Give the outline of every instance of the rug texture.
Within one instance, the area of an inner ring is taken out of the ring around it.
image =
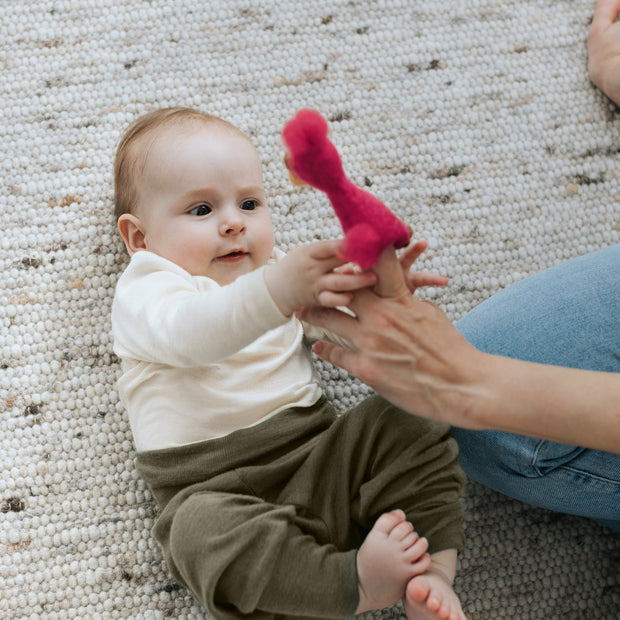
[[[585,39],[594,3],[588,0],[387,0],[283,1],[221,0],[0,0],[0,618],[203,618],[207,616],[171,578],[150,532],[155,515],[153,501],[135,469],[131,433],[115,387],[120,366],[112,351],[109,316],[115,283],[127,259],[112,222],[112,159],[121,131],[140,114],[160,106],[189,105],[219,115],[238,125],[253,138],[261,154],[279,247],[285,251],[302,242],[339,236],[340,228],[323,194],[291,185],[282,162],[281,128],[299,107],[314,107],[327,117],[349,176],[388,203],[431,246],[419,266],[451,277],[448,288],[423,292],[454,319],[510,283],[558,262],[620,241],[620,113],[587,79]],[[620,617],[620,537],[593,522],[535,509],[470,483],[465,494],[467,539],[456,584],[469,619],[614,620]],[[320,364],[328,395],[344,410],[369,393],[367,389],[338,370]],[[370,617],[399,618],[403,607],[396,606]]]

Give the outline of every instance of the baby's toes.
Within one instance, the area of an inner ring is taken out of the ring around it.
[[[461,609],[460,603],[456,597],[448,597],[448,600],[444,600],[440,608],[437,613],[438,617],[443,620],[467,620]]]
[[[411,548],[420,538],[418,534],[413,530],[406,536],[401,540],[401,548],[404,550]]]
[[[460,606],[456,609],[452,609],[449,618],[449,620],[467,620],[467,619],[459,604]]]
[[[429,610],[433,611],[438,614],[442,608],[443,600],[440,594],[436,592],[431,591],[426,601],[426,605]],[[447,616],[439,616],[443,620]]]
[[[419,538],[415,543],[406,550],[405,554],[409,562],[415,562],[417,558],[422,558],[428,549],[428,542],[426,538]]]
[[[413,525],[407,521],[403,521],[397,525],[392,529],[390,533],[390,537],[394,539],[402,542],[406,540],[413,532]]]
[[[428,569],[432,562],[431,558],[428,554],[424,554],[423,556],[413,560],[409,560],[410,566],[410,573],[412,576],[412,578],[423,575]]]
[[[424,576],[420,576],[409,581],[406,590],[406,596],[413,603],[424,603],[429,596],[430,588],[428,581]]]
[[[386,535],[390,535],[391,532],[405,521],[406,517],[405,513],[401,510],[397,509],[387,513],[382,514],[377,520],[373,528],[374,529]]]
[[[453,620],[454,617],[451,612],[451,609],[444,601],[440,606],[436,613],[438,617],[442,620]]]

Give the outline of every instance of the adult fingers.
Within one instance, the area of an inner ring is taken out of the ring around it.
[[[375,294],[380,297],[397,298],[410,293],[405,281],[402,268],[397,258],[393,247],[388,247],[380,256],[372,270],[377,274],[378,281],[374,288]]]
[[[319,341],[314,344],[313,349],[317,356],[324,360],[349,372],[355,374],[354,369],[355,365],[354,362],[358,353],[356,352],[325,341]]]
[[[351,301],[348,305],[348,308],[353,312],[356,317],[361,317],[372,316],[378,305],[381,307],[381,299],[375,290],[368,288],[362,288],[353,292],[353,297]],[[405,289],[407,296],[411,298],[411,295],[406,287]],[[378,281],[380,283],[380,275]],[[374,288],[376,290],[377,283]]]
[[[405,248],[398,258],[399,262],[404,273],[407,273],[411,267],[427,248],[429,243],[425,240],[419,240]]]
[[[320,306],[300,308],[295,314],[299,319],[314,325],[328,330],[352,343],[354,335],[357,333],[357,319],[341,310]]]
[[[407,275],[407,282],[410,290],[413,292],[418,288],[429,286],[446,286],[449,282],[449,278],[442,276],[438,274],[422,272],[414,272]]]

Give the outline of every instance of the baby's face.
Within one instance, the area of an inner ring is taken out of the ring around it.
[[[273,251],[274,235],[263,186],[261,163],[255,148],[245,137],[227,128],[215,124],[189,123],[180,127],[167,128],[155,141],[150,150],[142,178],[137,215],[144,229],[146,249],[172,261],[193,275],[208,276],[223,286],[240,276],[266,264]]]

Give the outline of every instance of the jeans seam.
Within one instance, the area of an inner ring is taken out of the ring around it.
[[[580,476],[589,480],[594,480],[617,487],[620,487],[620,481],[602,477],[588,472],[567,466],[560,466],[559,469],[563,469],[572,473]]]

